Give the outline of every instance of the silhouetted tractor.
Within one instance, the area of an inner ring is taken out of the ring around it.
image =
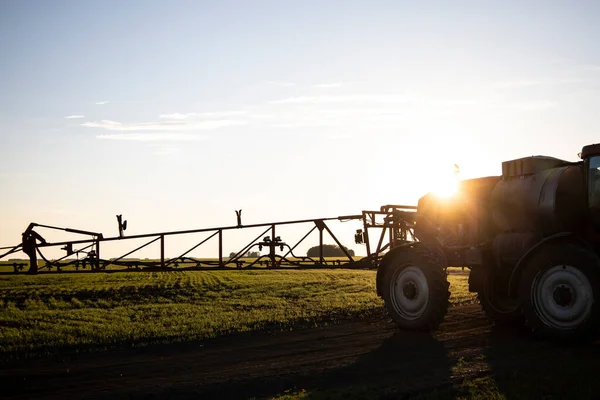
[[[502,175],[460,181],[458,193],[449,198],[442,198],[430,193],[419,199],[414,225],[415,240],[396,247],[385,254],[377,274],[377,292],[384,299],[387,310],[398,326],[404,329],[431,331],[437,329],[446,314],[450,297],[447,266],[465,267],[469,269],[469,291],[475,292],[486,315],[498,324],[525,324],[541,337],[562,340],[586,340],[595,337],[600,321],[600,143],[583,147],[579,162],[569,162],[552,157],[535,156],[502,162]]]

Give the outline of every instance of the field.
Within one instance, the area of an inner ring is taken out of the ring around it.
[[[62,349],[90,350],[207,339],[234,333],[261,330],[284,330],[296,327],[317,326],[335,322],[341,319],[358,318],[380,312],[383,304],[374,291],[375,271],[316,270],[288,271],[200,271],[26,276],[0,276],[0,356],[4,358],[20,358],[55,352]],[[472,297],[466,290],[465,277],[451,276],[454,292],[453,303],[471,302]]]
[[[142,398],[387,399],[404,398],[433,399],[591,398],[600,388],[595,377],[600,349],[598,344],[565,348],[536,340],[523,330],[507,331],[496,329],[482,313],[472,294],[467,292],[467,276],[458,269],[451,270],[452,305],[444,323],[434,335],[398,331],[383,311],[381,300],[375,294],[375,271],[323,270],[192,271],[26,276],[0,276],[0,385],[7,398],[102,398],[121,399]]]
[[[153,259],[125,258],[116,264],[107,264],[104,269],[111,272],[141,269],[152,264],[157,267],[160,266],[160,259]],[[183,259],[178,258],[168,265],[169,269],[184,270],[192,268],[213,267],[218,265],[218,258],[190,258],[186,257]],[[11,261],[4,260],[0,261],[0,273],[14,273],[16,268],[18,272],[27,272],[29,265],[29,260],[23,259],[14,259]],[[83,264],[82,259],[77,267],[74,259],[65,259],[58,262],[62,272],[71,272],[78,271],[89,272],[91,267],[89,263]],[[254,257],[242,257],[236,260],[245,267],[252,264],[252,269],[267,267],[268,258],[263,255],[262,259],[258,260]],[[324,264],[331,266],[335,266],[348,262],[348,258],[344,257],[324,257]],[[38,259],[38,267],[41,272],[56,272],[56,266],[51,265],[48,269],[47,264],[44,260]],[[289,256],[285,259],[291,263],[296,263],[303,265],[310,264],[311,261]],[[231,263],[226,266],[232,269],[236,268],[236,263]],[[352,260],[357,261],[364,257],[360,256],[355,256]],[[223,262],[229,261],[229,256],[224,256]],[[284,263],[281,265],[289,267],[290,265]]]

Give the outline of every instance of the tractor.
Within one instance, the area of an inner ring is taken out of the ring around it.
[[[461,180],[457,191],[452,197],[441,197],[432,192],[419,198],[414,219],[414,238],[393,248],[384,255],[377,272],[377,294],[383,298],[388,314],[401,329],[433,332],[442,324],[449,305],[448,267],[461,267],[469,270],[469,292],[477,293],[478,300],[487,317],[499,325],[525,326],[541,338],[560,341],[586,341],[596,337],[600,323],[600,143],[584,146],[579,156],[580,161],[572,162],[546,156],[533,156],[502,162],[502,175]]]

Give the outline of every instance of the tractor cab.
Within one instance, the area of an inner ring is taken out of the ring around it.
[[[586,179],[588,194],[588,203],[591,221],[597,233],[600,233],[600,144],[594,144],[583,147],[581,154],[581,157],[584,161],[584,165],[587,172],[586,175]]]

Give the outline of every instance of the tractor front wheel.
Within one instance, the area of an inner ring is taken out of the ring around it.
[[[446,272],[436,259],[435,254],[424,248],[414,247],[403,249],[394,257],[386,267],[382,288],[382,295],[388,312],[396,324],[402,329],[422,331],[433,331],[438,327],[445,317],[449,304],[449,285]]]

